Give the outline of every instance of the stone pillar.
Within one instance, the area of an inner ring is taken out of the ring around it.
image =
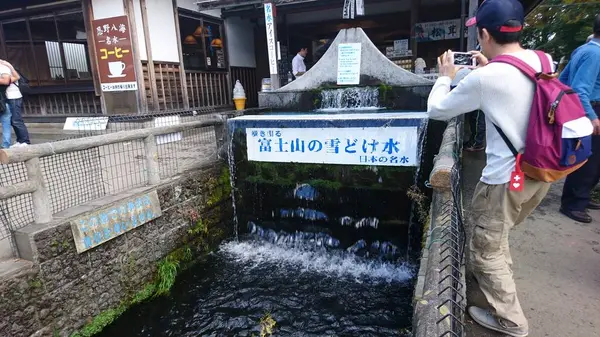
[[[27,172],[28,180],[34,183],[36,188],[32,195],[32,200],[34,212],[34,223],[41,224],[52,222],[52,214],[51,201],[43,175],[39,158],[35,157],[26,161],[25,163]]]

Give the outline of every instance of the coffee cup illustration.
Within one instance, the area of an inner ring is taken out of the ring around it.
[[[126,75],[122,73],[125,68],[126,68],[126,64],[124,62],[118,61],[114,61],[116,62],[108,62],[108,65],[110,73],[109,77],[122,77]]]

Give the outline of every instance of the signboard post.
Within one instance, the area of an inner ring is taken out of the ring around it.
[[[277,89],[280,87],[280,83],[278,74],[277,53],[277,43],[276,22],[275,5],[269,2],[264,4],[265,22],[267,40],[268,54],[269,68],[270,72],[271,84],[272,89]]]
[[[136,65],[134,59],[131,34],[128,17],[124,16],[113,17],[95,20],[92,21],[93,29],[93,36],[96,54],[95,56],[98,67],[98,76],[102,94],[104,98],[107,114],[130,113],[138,113],[138,84],[136,78]]]
[[[337,81],[337,85],[356,85],[360,84],[361,49],[361,43],[340,43],[338,46],[338,58]]]

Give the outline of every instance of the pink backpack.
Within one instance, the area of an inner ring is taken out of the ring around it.
[[[521,157],[521,162],[516,164],[519,172],[519,165],[524,174],[535,180],[547,182],[552,182],[560,179],[582,166],[591,154],[591,136],[593,128],[585,112],[577,93],[557,79],[547,56],[544,52],[536,51],[542,65],[542,72],[538,73],[525,62],[515,57],[507,55],[501,55],[495,58],[490,62],[501,62],[509,64],[517,68],[537,85],[531,107],[524,152],[521,156],[499,127],[495,125],[497,130],[510,149],[517,158]]]

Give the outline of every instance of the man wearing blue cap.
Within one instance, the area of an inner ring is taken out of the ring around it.
[[[592,217],[588,214],[587,209],[600,210],[600,203],[591,200],[591,192],[600,180],[600,120],[598,116],[600,112],[600,14],[595,19],[593,28],[594,34],[588,42],[575,50],[572,54],[571,59],[560,76],[560,80],[571,87],[579,96],[588,117],[594,126],[594,133],[592,139],[592,154],[581,168],[567,176],[562,193],[560,212],[576,221],[584,223],[592,223]]]
[[[476,13],[476,17],[467,21],[468,26],[476,26],[481,52],[472,52],[479,66],[463,78],[452,91],[450,87],[458,69],[453,63],[453,54],[450,50],[438,59],[440,75],[432,89],[428,101],[429,118],[445,121],[471,111],[480,110],[484,112],[486,123],[486,165],[482,172],[482,176],[474,192],[471,209],[472,235],[469,242],[469,266],[489,304],[489,309],[472,306],[468,309],[470,316],[479,324],[489,329],[501,332],[509,336],[522,337],[529,336],[528,323],[518,299],[512,271],[512,260],[509,249],[508,235],[510,230],[525,219],[539,204],[550,188],[550,183],[528,179],[521,192],[509,191],[510,174],[515,170],[515,157],[498,131],[499,128],[518,151],[524,150],[528,123],[536,85],[517,68],[509,64],[500,62],[488,64],[488,60],[500,55],[509,55],[522,60],[538,72],[542,72],[542,60],[535,51],[523,49],[519,43],[524,21],[524,10],[519,0],[485,0]],[[548,60],[552,64],[551,56],[544,55]]]

